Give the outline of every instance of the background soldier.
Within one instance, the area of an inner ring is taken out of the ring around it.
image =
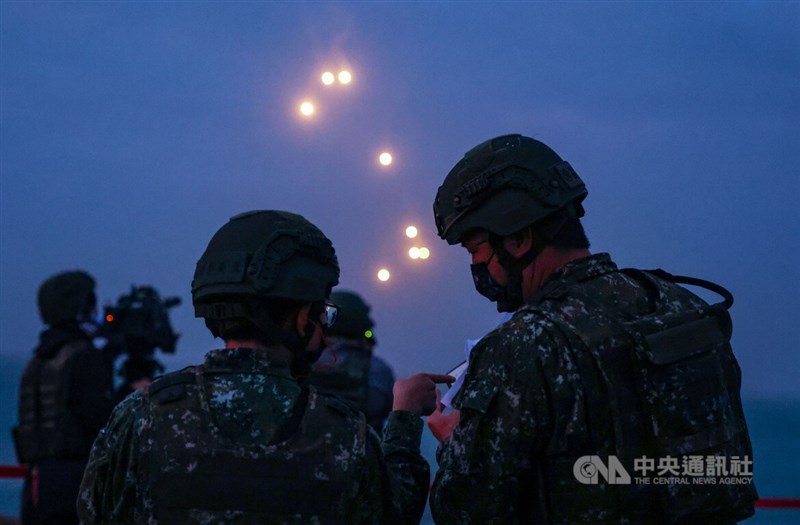
[[[309,382],[323,392],[340,397],[365,415],[368,423],[380,434],[384,423],[392,407],[392,389],[394,382],[394,375],[390,366],[373,352],[377,342],[373,332],[374,322],[369,315],[370,307],[358,294],[348,291],[334,291],[330,299],[339,309],[336,323],[326,331],[326,346],[320,359],[315,363]]]
[[[225,348],[207,353],[204,363],[157,379],[145,394],[134,393],[119,405],[94,446],[82,484],[78,505],[82,523],[368,523],[417,522],[424,510],[430,468],[418,452],[422,426],[419,415],[431,413],[435,405],[435,381],[451,381],[452,377],[420,374],[396,384],[394,410],[389,418],[383,444],[360,415],[342,402],[300,384],[322,349],[324,330],[334,322],[336,309],[326,300],[338,280],[339,268],[332,244],[319,229],[299,215],[277,211],[257,211],[235,216],[216,233],[198,262],[191,288],[196,316],[204,318],[211,332],[225,341]]]
[[[727,310],[733,299],[719,286],[655,271],[619,270],[607,254],[592,255],[580,220],[586,188],[569,164],[543,143],[518,135],[506,135],[486,142],[472,149],[452,169],[437,192],[434,210],[438,234],[450,244],[460,243],[470,254],[476,291],[497,303],[498,311],[515,311],[513,317],[482,339],[471,352],[464,382],[454,400],[455,413],[445,415],[438,411],[427,420],[432,431],[443,442],[437,457],[440,467],[431,492],[431,507],[436,523],[731,523],[752,515],[756,493],[751,485],[631,485],[579,482],[576,471],[581,456],[615,456],[631,471],[635,457],[753,457],[739,397],[740,372],[729,344],[731,325]],[[689,282],[709,286],[726,296],[726,302],[711,306],[673,282]]]
[[[57,274],[48,279],[39,287],[37,299],[40,316],[48,328],[42,332],[39,346],[34,351],[34,356],[26,366],[21,382],[19,400],[19,425],[13,430],[19,460],[29,467],[23,490],[22,524],[78,524],[75,506],[79,485],[92,443],[113,408],[113,374],[111,361],[93,346],[90,333],[96,304],[95,280],[82,270]]]

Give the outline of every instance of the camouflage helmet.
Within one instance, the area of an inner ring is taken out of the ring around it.
[[[342,290],[331,293],[330,301],[339,308],[336,323],[327,329],[326,334],[329,335],[355,339],[364,338],[370,339],[373,337],[367,332],[374,327],[374,321],[369,317],[370,307],[357,293]]]
[[[587,195],[586,187],[570,165],[545,144],[525,136],[515,134],[501,136],[485,142],[472,149],[453,167],[438,190],[433,209],[439,236],[450,244],[460,243],[465,232],[477,228],[485,229],[500,236],[508,236],[563,209],[577,217],[584,215],[581,202]]]
[[[50,277],[42,283],[38,290],[37,301],[40,315],[44,323],[52,326],[65,321],[77,319],[81,314],[88,314],[96,306],[95,285],[94,279],[84,271],[67,271]]]
[[[319,229],[302,216],[284,211],[267,210],[247,212],[234,216],[215,233],[197,264],[192,285],[192,295],[196,317],[222,319],[242,316],[237,305],[252,299],[287,299],[302,302],[313,302],[326,299],[332,288],[338,283],[339,267],[332,243]],[[232,307],[226,309],[226,302]]]

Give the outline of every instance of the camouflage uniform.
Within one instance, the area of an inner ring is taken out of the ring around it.
[[[372,353],[365,344],[358,341],[336,337],[328,337],[326,346],[319,360],[314,363],[308,382],[322,392],[326,394],[338,397],[347,403],[356,410],[366,414],[368,387],[368,378]]]
[[[631,472],[630,458],[654,453],[648,441],[651,422],[643,407],[636,404],[633,363],[625,354],[599,365],[579,335],[590,333],[592,341],[613,341],[615,321],[638,318],[649,311],[651,298],[640,282],[619,271],[606,253],[568,262],[542,289],[543,300],[521,307],[511,319],[483,338],[471,353],[466,379],[453,404],[461,411],[459,424],[437,452],[439,467],[431,492],[431,507],[436,524],[499,523],[659,523],[668,521],[664,503],[686,508],[690,523],[731,523],[747,515],[727,516],[712,504],[726,498],[744,498],[741,506],[752,508],[756,493],[721,487],[690,486],[670,494],[659,493],[655,487],[597,485],[580,485],[572,473],[576,458],[585,455],[618,455]],[[686,372],[702,372],[710,381],[720,375],[723,386],[713,399],[701,399],[696,391],[705,385],[685,385],[679,376],[669,378],[676,382],[653,394],[665,413],[676,410],[688,411],[691,402],[697,401],[697,414],[707,414],[709,405],[723,420],[717,422],[738,432],[732,440],[713,450],[721,454],[744,449],[752,454],[739,400],[740,372],[731,354],[724,366]],[[667,308],[676,313],[705,306],[704,302],[683,288],[659,280],[657,286]],[[700,498],[710,506],[703,517],[704,507],[692,507]],[[600,353],[612,349],[603,343],[597,346]],[[694,415],[680,413],[689,421]]]
[[[330,395],[339,397],[355,409],[364,413],[370,426],[380,433],[392,406],[394,375],[390,367],[367,346],[368,342],[331,336],[321,358],[314,364],[313,372],[307,381],[322,392]]]
[[[227,479],[233,487],[247,482],[247,475],[264,476],[264,472],[252,474],[253,458],[268,453],[284,471],[311,472],[318,478],[301,483],[284,477],[271,486],[289,492],[280,497],[265,489],[253,497],[230,493],[221,498],[221,507],[190,510],[191,522],[204,524],[229,523],[418,523],[424,508],[430,468],[418,452],[422,425],[421,418],[406,412],[392,412],[383,442],[366,425],[362,417],[310,388],[306,412],[332,407],[340,425],[309,429],[301,423],[294,435],[280,437],[304,391],[291,374],[289,368],[272,362],[266,352],[247,348],[210,351],[201,367],[191,367],[182,373],[204,370],[203,387],[208,410],[186,411],[180,416],[167,412],[169,421],[162,421],[154,415],[160,408],[150,398],[171,392],[169,387],[148,395],[133,394],[120,404],[94,445],[81,488],[78,507],[82,523],[159,523],[155,516],[160,504],[153,487],[168,476],[191,476],[195,465],[184,466],[172,451],[205,447],[204,436],[218,435],[233,441],[230,462],[238,467],[206,472],[193,481],[203,491],[204,477],[224,490]],[[299,437],[318,444],[327,464],[303,465],[295,457],[307,452],[284,445]],[[312,514],[317,502],[338,499],[343,508],[325,509],[327,516]],[[264,500],[279,510],[271,514],[249,512]],[[319,482],[333,472],[350,477],[342,484]],[[180,496],[182,486],[170,488],[170,497],[192,499],[192,494]],[[197,422],[206,415],[211,417],[210,431]],[[175,439],[157,441],[166,428]],[[344,442],[352,444],[346,449],[326,446]],[[302,508],[288,509],[287,499],[300,504]]]
[[[388,415],[391,411],[393,402],[393,387],[395,380],[394,372],[388,363],[379,356],[373,353],[370,363],[370,368],[368,380],[369,385],[367,399],[367,409],[365,413],[368,423],[376,430],[382,429]]]

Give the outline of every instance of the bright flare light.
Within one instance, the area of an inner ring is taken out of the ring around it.
[[[413,247],[409,249],[408,254],[411,259],[417,259],[421,257],[421,252],[420,248],[416,247]]]
[[[379,162],[384,166],[388,166],[392,163],[393,159],[391,154],[387,152],[382,152],[379,156]]]
[[[327,71],[322,74],[321,79],[322,83],[326,85],[331,85],[335,81],[335,77],[333,73],[328,71]]]
[[[414,238],[418,235],[418,231],[416,227],[414,226],[408,226],[405,231],[405,235],[409,238]]]
[[[419,257],[422,259],[426,259],[430,256],[430,252],[428,248],[424,247],[423,247],[419,249]]]
[[[352,81],[352,76],[350,72],[346,70],[342,70],[338,75],[338,79],[341,84],[348,84]]]
[[[313,104],[309,101],[305,101],[300,104],[299,111],[305,116],[310,116],[315,112],[315,108]]]
[[[390,272],[387,269],[383,268],[378,271],[377,276],[379,280],[384,282],[389,280],[390,276]]]

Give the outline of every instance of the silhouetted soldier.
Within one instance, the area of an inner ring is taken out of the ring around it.
[[[89,327],[96,305],[94,279],[82,271],[71,271],[52,276],[41,285],[38,292],[38,305],[41,318],[48,327],[41,335],[41,340],[23,374],[19,398],[19,424],[14,431],[19,460],[29,467],[23,490],[22,524],[78,524],[75,506],[79,486],[92,444],[98,432],[108,418],[113,407],[113,374],[111,361],[93,346]]]
[[[392,389],[394,382],[394,375],[390,366],[374,352],[376,341],[373,331],[374,322],[369,315],[370,307],[358,294],[350,291],[338,290],[331,294],[331,302],[337,306],[339,311],[336,324],[326,331],[326,346],[320,359],[315,364],[308,382],[322,391],[338,397],[346,401],[366,416],[368,422],[378,433],[382,432],[383,425],[392,408]]]

